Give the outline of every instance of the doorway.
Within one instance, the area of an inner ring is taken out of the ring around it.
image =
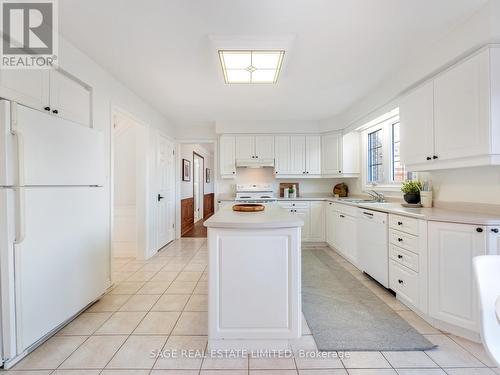
[[[204,163],[204,158],[200,155],[193,151],[193,187],[194,209],[194,221],[195,225],[199,220],[203,219],[203,211],[204,183],[203,179]]]

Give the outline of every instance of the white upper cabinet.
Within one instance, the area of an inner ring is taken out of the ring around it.
[[[51,112],[63,118],[88,126],[90,125],[91,115],[91,94],[89,89],[66,74],[56,70],[50,70],[50,102]]]
[[[342,152],[341,173],[344,175],[359,175],[360,171],[360,132],[355,131],[344,134],[342,137]]]
[[[329,175],[341,174],[341,159],[342,139],[342,135],[339,133],[330,133],[332,134],[322,135],[322,173]]]
[[[489,47],[458,63],[408,94],[402,99],[400,107],[401,131],[401,160],[409,170],[418,171],[500,164],[500,48]]]
[[[91,124],[91,90],[66,73],[59,70],[2,70],[0,73],[0,96],[38,110],[42,110],[53,115],[87,126]]]
[[[305,137],[306,149],[306,171],[305,169],[306,174],[312,174],[317,175],[321,174],[321,137],[318,135],[309,135]]]
[[[35,109],[42,110],[46,107],[49,107],[49,70],[42,70],[38,69],[28,70],[6,70],[2,69],[0,72],[0,96],[6,98]]]
[[[304,136],[290,136],[290,174],[297,175],[304,175],[306,171],[306,144]]]
[[[275,159],[275,148],[274,150],[275,142],[275,137],[266,135],[260,135],[255,137],[255,152],[258,159]]]
[[[489,113],[489,49],[470,58],[437,77],[434,82],[435,155],[441,160],[446,160],[481,155],[489,153],[490,118]]]
[[[434,84],[431,80],[403,97],[400,103],[401,145],[401,159],[405,165],[411,165],[420,163],[424,163],[431,160],[434,152]]]
[[[290,136],[275,136],[275,172],[277,176],[291,174],[291,169],[290,146]]]
[[[271,160],[275,158],[274,145],[274,136],[262,135],[257,136],[249,135],[250,136],[244,135],[246,136],[236,136],[236,160],[247,160],[251,159],[262,160]]]
[[[219,149],[220,173],[222,178],[234,178],[236,171],[235,158],[236,154],[235,147],[235,136],[221,136],[219,140]]]
[[[256,154],[255,153],[255,136],[236,136],[235,138],[236,160],[246,160],[255,158]]]

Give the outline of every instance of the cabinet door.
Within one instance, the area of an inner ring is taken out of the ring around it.
[[[324,202],[310,202],[310,241],[323,242],[325,241],[325,207]]]
[[[334,228],[335,212],[333,208],[333,204],[332,202],[328,202],[326,206],[325,213],[325,235],[327,244],[333,247],[334,245]]]
[[[306,170],[307,174],[321,174],[321,136],[305,136],[306,150]]]
[[[29,107],[36,109],[41,110],[49,105],[49,70],[35,70],[0,70],[0,96],[7,99],[12,100]]]
[[[419,87],[402,98],[399,109],[400,113],[400,132],[401,160],[403,164],[408,165],[431,162],[434,151],[434,103],[433,82],[431,81]]]
[[[252,159],[256,156],[255,151],[255,136],[235,136],[236,160]]]
[[[275,172],[277,175],[284,174],[291,174],[290,161],[290,136],[275,136]]]
[[[468,59],[439,76],[434,82],[435,128],[435,154],[441,160],[446,160],[488,154],[490,150],[489,143],[490,139],[489,102],[489,50]]]
[[[341,169],[341,173],[346,174],[360,174],[360,132],[355,131],[342,135],[342,146]]]
[[[65,119],[79,123],[86,126],[91,126],[91,97],[90,90],[77,81],[66,74],[56,70],[50,70],[50,105],[52,113],[56,114]]]
[[[478,332],[478,308],[476,291],[474,283],[472,260],[475,256],[484,255],[486,251],[486,231],[473,225],[438,222],[428,222],[429,269],[429,310],[432,317],[453,325],[472,331]]]
[[[357,266],[358,262],[357,247],[357,221],[356,217],[348,215],[344,215],[343,222],[344,223],[342,228],[343,232],[343,242],[342,246],[344,254],[349,261],[353,264]]]
[[[294,174],[301,175],[305,174],[306,170],[305,159],[306,161],[306,144],[304,136],[290,136],[290,174]]]
[[[230,176],[234,176],[236,172],[235,169],[235,136],[221,136],[219,142],[219,146],[220,172],[221,176],[225,176],[226,177]]]
[[[500,255],[500,227],[489,227],[488,230],[488,246],[487,253],[490,255]]]
[[[275,159],[274,145],[275,141],[274,136],[255,136],[255,152],[258,159]]]
[[[323,173],[328,175],[335,174],[333,175],[342,173],[340,163],[342,135],[338,133],[329,134],[322,136],[321,155],[322,153],[322,167]]]
[[[294,209],[294,213],[298,216],[304,221],[304,225],[302,228],[302,241],[311,241],[311,230],[310,213],[310,209],[308,208],[297,208],[299,209]]]

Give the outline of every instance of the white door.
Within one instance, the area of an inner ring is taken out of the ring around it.
[[[242,160],[255,159],[256,154],[255,151],[255,136],[236,136],[235,142],[236,152],[236,160]]]
[[[321,242],[325,242],[325,209],[324,202],[311,202],[310,205],[310,236],[309,234],[310,241]]]
[[[280,173],[282,175],[291,174],[290,159],[290,136],[275,136],[275,172],[279,177]]]
[[[306,148],[306,173],[312,175],[321,174],[321,136],[305,136]]]
[[[275,141],[274,136],[255,136],[255,152],[258,159],[274,159],[275,157],[274,145]]]
[[[6,70],[2,69],[0,72],[0,96],[7,99],[12,100],[32,108],[39,110],[45,110],[49,105],[49,71],[36,69],[30,70]]]
[[[437,77],[434,83],[435,133],[435,153],[439,160],[446,160],[488,154],[490,139],[489,130],[490,126],[489,111],[490,113],[489,102],[490,95],[489,86],[489,50],[484,52],[469,59],[452,68],[448,71]]]
[[[108,218],[106,210],[106,192],[104,188],[76,187],[34,187],[24,189],[24,208],[20,213],[25,225],[25,239],[19,244],[14,246],[15,266],[15,298],[16,304],[17,350],[18,354],[102,295],[109,285],[109,238],[105,229],[108,225]]]
[[[400,119],[401,159],[403,164],[408,165],[423,163],[430,163],[434,154],[434,86],[432,81],[419,87],[401,99],[400,108]]]
[[[164,136],[158,134],[157,153],[157,164],[156,176],[158,185],[156,198],[157,206],[157,250],[174,240],[175,236],[174,226],[175,220],[175,198],[174,155],[174,145]]]
[[[219,146],[220,172],[221,176],[226,177],[232,177],[236,174],[235,165],[235,159],[236,155],[235,150],[235,136],[221,136],[219,142]]]
[[[437,222],[428,222],[429,266],[429,307],[430,315],[434,318],[478,333],[479,328],[477,295],[474,283],[472,259],[477,256],[486,254],[487,238],[485,229],[474,225]]]
[[[306,171],[305,159],[306,161],[306,151],[305,136],[290,136],[290,174],[303,175]]]
[[[341,160],[340,156],[342,136],[340,133],[335,133],[322,136],[322,145],[321,149],[322,157],[322,163],[323,173],[326,174],[333,175],[342,173],[340,164]]]
[[[50,70],[50,103],[51,113],[55,114],[60,117],[79,123],[86,126],[90,126],[91,110],[91,99],[90,90],[72,78],[65,74],[56,70]]]

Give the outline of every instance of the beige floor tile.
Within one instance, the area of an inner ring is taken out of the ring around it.
[[[496,374],[492,369],[488,368],[446,368],[445,370],[448,375],[494,375]]]
[[[348,375],[347,371],[343,369],[322,369],[314,370],[302,369],[304,370],[299,369],[299,375]]]
[[[412,311],[397,311],[397,313],[421,334],[440,334],[441,332],[433,327],[418,315]]]
[[[199,375],[248,375],[248,369],[244,370],[203,370],[203,368]]]
[[[164,266],[166,264],[157,263],[151,262],[153,263],[149,263],[145,264],[141,270],[144,271],[153,271],[157,272],[161,270]]]
[[[230,369],[235,370],[248,370],[248,358],[243,356],[236,357],[234,356],[213,356],[207,355],[207,357],[203,359],[202,368],[204,370],[214,370],[218,369],[222,370],[226,370]]]
[[[177,276],[180,273],[177,271],[167,271],[163,270],[159,272],[149,281],[157,281],[170,282],[174,281]]]
[[[43,344],[14,367],[14,370],[26,370],[37,369],[41,370],[48,369],[55,369],[88,338],[85,336],[56,336],[51,338]]]
[[[434,368],[439,367],[436,363],[429,358],[424,352],[420,351],[391,351],[389,352],[384,352],[382,353],[384,356],[394,368]]]
[[[300,339],[291,341],[290,345],[294,353],[296,365],[298,369],[328,369],[343,368],[343,365],[337,353],[335,352],[319,352],[312,335],[304,335]]]
[[[190,312],[185,311],[181,315],[173,331],[172,335],[208,335],[208,316],[207,312]]]
[[[454,335],[449,335],[449,337],[459,345],[465,349],[472,354],[484,364],[489,367],[496,367],[496,365],[492,359],[489,356],[485,350],[483,345],[479,343],[473,342],[464,338],[459,337]]]
[[[351,375],[397,375],[397,372],[393,369],[348,369],[348,374]]]
[[[112,314],[111,312],[96,313],[92,313],[84,313],[79,316],[62,329],[57,335],[90,335],[94,333]]]
[[[87,309],[87,312],[112,312],[116,311],[121,308],[132,295],[111,295],[109,294],[102,297],[102,298]]]
[[[46,375],[53,374],[53,370],[29,370],[23,371],[24,370],[15,371],[17,370],[4,371],[0,369],[0,373],[10,374],[15,375]]]
[[[158,300],[154,306],[153,305],[152,311],[183,311],[184,308],[190,297],[190,294],[173,294],[171,295],[167,294],[163,294]]]
[[[145,283],[143,287],[136,293],[138,294],[163,294],[167,289],[171,283],[170,281],[150,281]]]
[[[441,369],[396,369],[397,373],[400,375],[446,375],[446,373]]]
[[[377,296],[381,299],[390,307],[394,310],[397,311],[409,311],[409,308],[396,299],[393,295],[389,294],[377,294]]]
[[[112,279],[113,283],[118,283],[123,281],[129,278],[134,272],[120,271],[114,271],[116,272],[112,272]]]
[[[144,282],[136,282],[138,281],[133,282],[128,280],[126,281],[121,283],[116,286],[109,294],[113,295],[126,294],[135,294],[144,284]]]
[[[198,375],[200,371],[196,370],[152,370],[151,375]],[[226,375],[232,375],[230,374],[225,374]],[[225,375],[223,374],[221,374],[221,375]]]
[[[166,292],[166,294],[191,294],[196,286],[197,282],[187,281],[174,281],[169,287]]]
[[[101,372],[101,370],[91,370],[87,369],[83,370],[61,369],[58,369],[51,374],[54,375],[99,375]],[[18,374],[21,375],[23,374]]]
[[[126,369],[116,370],[104,369],[101,373],[101,375],[148,375],[150,371],[151,370],[141,370],[137,369],[131,370],[124,370]]]
[[[209,277],[208,279],[208,272],[205,271],[202,275],[202,278],[201,276],[200,281],[208,281]]]
[[[197,285],[193,293],[196,294],[208,294],[208,282],[206,282],[200,281]]]
[[[431,359],[441,367],[485,367],[481,362],[452,340],[444,335],[429,335],[425,337],[434,344],[439,346],[436,348],[425,352],[431,357]]]
[[[156,351],[160,351],[167,339],[167,336],[130,336],[106,367],[110,369],[117,369],[121,368],[126,369],[148,369],[152,368],[155,362],[155,357],[151,354]]]
[[[126,336],[117,336],[92,336],[75,351],[67,360],[62,363],[61,368],[64,369],[99,369],[104,367],[124,342],[126,340]]]
[[[132,275],[126,280],[129,281],[134,281],[138,282],[143,281],[143,282],[148,281],[158,272],[156,271],[144,271],[141,269]]]
[[[285,357],[278,357],[268,356],[270,357],[249,358],[249,366],[250,370],[289,370],[296,369],[295,362],[293,358]]]
[[[120,311],[149,311],[152,307],[157,301],[160,297],[160,295],[133,295],[120,309]]]
[[[297,375],[299,371],[292,369],[259,369],[253,370],[255,369],[250,369],[249,374],[252,375]]]
[[[202,356],[198,354],[205,350],[207,343],[207,338],[203,336],[170,336],[163,350],[166,353],[172,353],[170,357],[165,356],[158,358],[154,366],[155,369],[186,369],[197,370],[201,368],[202,360]],[[187,356],[182,355],[182,350],[190,350],[193,355]]]
[[[167,263],[163,269],[163,271],[182,271],[185,267],[185,265],[181,264],[171,263]]]
[[[139,324],[146,314],[146,312],[123,312],[119,311],[114,313],[96,332],[97,335],[127,335],[133,332],[134,330]]]
[[[368,369],[372,369],[389,368],[391,367],[389,363],[383,356],[380,352],[346,352],[346,357],[341,359],[344,365],[347,369],[363,368]]]
[[[180,315],[180,312],[148,312],[137,328],[135,330],[133,334],[138,335],[144,334],[145,335],[169,335],[174,327],[176,322]]]
[[[201,278],[202,272],[194,272],[182,271],[184,272],[180,272],[176,279],[176,281],[194,281],[196,282]]]
[[[201,294],[197,295],[192,295],[189,300],[186,306],[185,307],[185,311],[196,311],[200,312],[204,311],[208,311],[208,295],[204,295]]]

